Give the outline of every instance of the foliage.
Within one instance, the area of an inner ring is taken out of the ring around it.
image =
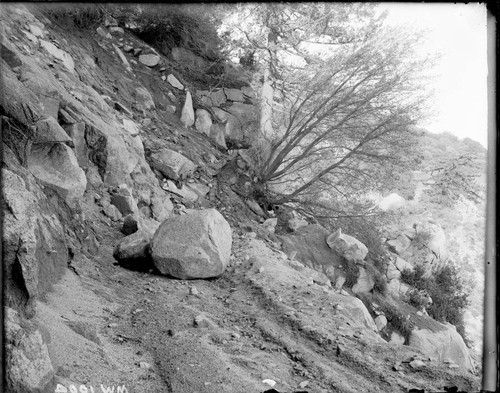
[[[84,29],[90,29],[95,27],[102,23],[107,12],[106,5],[98,4],[66,4],[62,5],[58,4],[51,4],[48,6],[43,3],[43,8],[52,19],[70,18],[77,27]]]
[[[395,305],[386,300],[383,296],[369,293],[359,293],[355,295],[362,301],[373,317],[377,314],[374,313],[373,303],[377,303],[381,312],[386,316],[389,327],[402,335],[405,339],[404,345],[408,345],[412,331],[415,327],[414,323],[408,315],[407,315]]]
[[[405,338],[404,344],[408,345],[410,339],[411,333],[415,326],[413,321],[406,315],[395,306],[388,303],[382,303],[381,306],[381,310],[387,318],[388,323]]]
[[[431,317],[440,322],[448,322],[456,326],[458,332],[465,338],[465,331],[463,318],[463,314],[469,303],[469,294],[461,277],[459,269],[451,264],[449,264],[432,277],[424,278],[425,270],[423,266],[416,266],[413,272],[406,270],[402,272],[401,279],[404,282],[412,286],[416,289],[414,296],[410,296],[410,302],[416,305],[421,304],[420,296],[417,291],[426,291],[432,299],[432,304],[426,309]]]
[[[359,278],[360,273],[359,272],[359,268],[356,264],[355,262],[352,262],[344,259],[342,264],[343,268],[343,272],[344,271],[346,275],[346,279],[344,283],[344,286],[348,288],[352,288],[353,285],[355,285]]]
[[[421,230],[417,232],[412,240],[412,245],[418,248],[428,244],[432,238],[432,234],[430,231],[426,230]]]
[[[211,60],[216,60],[220,58],[219,48],[221,43],[215,27],[217,23],[217,17],[213,7],[199,4],[184,5],[176,4],[144,4],[135,7],[136,34],[146,42],[165,54],[174,47],[180,47],[188,49],[199,56]]]
[[[383,295],[387,294],[387,292],[388,286],[386,277],[384,273],[379,270],[376,266],[373,266],[369,264],[367,264],[366,268],[372,275],[374,279],[374,285],[373,290]]]
[[[240,13],[250,19],[247,26],[240,17],[240,25],[231,25],[242,35],[237,43],[247,43],[245,49],[251,50],[262,65],[265,81],[268,69],[275,93],[273,102],[268,104],[274,108],[272,121],[274,130],[269,157],[258,167],[258,182],[270,189],[269,196],[271,204],[324,202],[341,199],[350,200],[359,189],[365,191],[382,184],[400,162],[399,158],[415,144],[413,128],[423,112],[425,97],[420,76],[417,71],[425,68],[426,61],[414,60],[414,50],[418,37],[404,38],[399,32],[383,26],[383,16],[377,16],[373,5],[355,4],[272,4],[268,5],[246,5],[240,7]],[[323,50],[311,51],[312,44],[321,45]],[[264,135],[269,135],[267,127]]]
[[[26,126],[14,119],[2,115],[1,118],[2,140],[13,152],[22,166],[27,166],[28,157],[31,151],[31,148],[35,134],[35,130],[34,126]]]

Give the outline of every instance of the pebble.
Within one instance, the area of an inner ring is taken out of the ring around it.
[[[147,362],[140,362],[139,365],[140,368],[146,369],[150,369],[151,367],[151,365]]]
[[[199,293],[198,289],[194,286],[193,285],[190,289],[190,294],[193,295],[198,295]]]

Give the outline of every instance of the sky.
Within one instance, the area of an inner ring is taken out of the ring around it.
[[[427,30],[428,43],[425,48],[430,52],[439,52],[441,56],[434,69],[438,75],[433,83],[436,93],[434,102],[432,103],[435,114],[432,119],[422,126],[431,132],[448,132],[460,138],[468,137],[479,142],[487,148],[487,79],[488,68],[487,55],[486,8],[484,4],[476,3],[463,4],[445,3],[382,3],[378,6],[389,11],[387,22],[391,24],[401,24]]]

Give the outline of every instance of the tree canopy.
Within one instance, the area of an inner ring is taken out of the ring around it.
[[[384,15],[377,14],[374,4],[348,4],[330,3],[296,4],[279,3],[240,6],[239,15],[247,18],[248,24],[241,23],[236,28],[244,47],[253,49],[264,76],[263,87],[267,82],[273,90],[265,95],[261,117],[268,116],[273,129],[267,129],[262,133],[270,142],[269,154],[258,163],[258,185],[270,203],[278,204],[294,202],[309,203],[339,197],[349,199],[356,190],[366,190],[390,174],[393,165],[401,164],[398,159],[414,145],[414,128],[425,111],[426,97],[423,74],[429,60],[416,55],[417,36],[405,37],[399,30],[384,25]]]

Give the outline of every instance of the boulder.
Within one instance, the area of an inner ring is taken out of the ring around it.
[[[386,274],[387,280],[398,279],[400,279],[401,275],[401,271],[397,269],[397,268],[393,263],[389,263],[387,267],[387,271]]]
[[[226,102],[226,94],[225,96],[223,89],[218,89],[220,90],[206,91],[198,91],[198,94],[203,104],[210,107],[219,107]]]
[[[160,56],[152,53],[148,54],[141,54],[139,57],[139,62],[149,67],[154,67],[158,65],[161,59]]]
[[[245,86],[241,88],[242,93],[246,96],[250,98],[255,98],[255,93],[251,87]]]
[[[181,122],[185,127],[189,127],[193,125],[195,122],[195,115],[194,113],[192,99],[191,94],[189,91],[186,93],[186,97],[184,105],[182,109],[181,116]]]
[[[197,210],[189,210],[188,214],[171,218],[163,222],[155,233],[151,242],[151,254],[155,265],[162,274],[167,274],[180,279],[191,279],[217,277],[223,273],[229,262],[232,243],[232,232],[228,223],[216,209]]]
[[[31,304],[40,295],[48,291],[67,269],[68,251],[66,246],[64,229],[56,215],[48,208],[45,195],[32,176],[27,173],[22,177],[5,168],[2,171],[2,191],[3,201],[6,206],[3,213],[3,248],[4,284],[9,295],[5,297],[5,304],[10,307],[24,306],[27,302]],[[7,152],[4,150],[4,159]]]
[[[225,139],[225,131],[224,133],[225,128],[223,125],[219,124],[212,124],[211,128],[210,129],[210,137],[218,146],[222,148],[227,149],[227,145]]]
[[[359,276],[357,280],[356,284],[353,285],[352,289],[353,293],[366,293],[371,292],[375,284],[374,276],[366,269],[360,266],[359,267]]]
[[[16,52],[9,47],[10,46],[8,42],[2,42],[1,45],[1,58],[8,64],[11,69],[13,68],[20,67],[23,63],[19,56],[18,56]]]
[[[146,88],[140,86],[136,88],[134,92],[134,96],[137,102],[139,107],[148,110],[155,109],[155,104],[153,98],[150,93]]]
[[[211,127],[212,125],[212,121],[211,116],[209,112],[203,109],[197,109],[196,112],[196,116],[195,127],[198,131],[210,136]]]
[[[85,191],[87,184],[87,180],[84,172],[80,167],[73,151],[70,147],[62,143],[56,143],[54,144],[41,144],[33,145],[31,153],[28,160],[28,168],[32,174],[42,182],[47,187],[51,188],[63,198],[69,205],[73,205],[76,199],[82,197]]]
[[[349,261],[362,261],[367,256],[368,250],[366,246],[361,242],[355,238],[351,236],[342,233],[340,227],[338,230],[331,234],[326,238],[326,242],[331,249],[344,258]]]
[[[150,244],[154,231],[146,227],[139,230],[121,239],[114,249],[113,255],[114,257],[122,267],[142,271],[148,271],[154,267],[151,258],[149,250]]]
[[[178,62],[185,66],[188,66],[196,68],[205,68],[207,65],[206,61],[201,57],[196,55],[188,49],[180,47],[173,47],[171,53],[173,59]]]
[[[368,310],[364,304],[361,300],[355,297],[351,296],[347,296],[342,303],[342,309],[338,309],[340,313],[346,313],[365,327],[375,332],[379,332],[376,325]]]
[[[402,234],[397,237],[397,238],[389,240],[387,242],[389,249],[398,254],[402,254],[411,244],[411,240],[406,236]]]
[[[336,283],[340,272],[339,266],[342,266],[342,259],[327,245],[325,240],[329,232],[324,228],[317,224],[314,224],[299,228],[292,234],[279,237],[283,242],[283,250],[290,258],[293,254],[295,259],[313,269],[326,274],[332,282]]]
[[[413,265],[403,259],[398,256],[397,255],[394,262],[393,262],[397,269],[401,272],[408,270],[413,271],[414,269]]]
[[[174,75],[170,74],[167,77],[167,82],[174,87],[180,90],[184,90],[184,87],[181,82],[179,82],[177,78]]]
[[[159,152],[152,154],[151,157],[152,167],[160,171],[167,178],[175,180],[184,179],[192,176],[197,167],[193,162],[181,154],[169,149],[164,149]]]
[[[386,315],[380,315],[376,317],[374,321],[376,325],[379,332],[383,330],[386,327],[387,323],[387,318],[384,316]]]
[[[469,371],[473,371],[473,366],[469,352],[461,336],[457,333],[455,328],[448,324],[439,324],[442,330],[436,331],[432,331],[428,329],[414,329],[410,335],[409,345],[418,349],[428,356],[440,362],[449,359],[464,369]]]
[[[72,140],[66,132],[59,124],[56,119],[52,117],[45,118],[47,119],[39,120],[36,124],[36,134],[33,140],[33,144],[46,143],[55,143],[59,142],[64,143],[71,142]]]
[[[238,89],[232,89],[224,88],[223,90],[226,96],[227,100],[235,102],[242,102],[242,104],[245,100],[245,98],[242,91]]]
[[[51,42],[40,39],[40,43],[42,46],[48,53],[62,61],[62,62],[66,69],[72,73],[74,73],[75,69],[75,65],[73,60],[71,56],[66,52],[58,48]]]
[[[404,345],[405,341],[405,338],[397,332],[393,331],[391,334],[389,342],[395,344],[400,345]]]
[[[305,220],[301,219],[294,217],[287,221],[288,228],[293,231],[295,231],[300,228],[306,226],[310,224]]]
[[[125,216],[122,227],[121,231],[127,236],[137,232],[139,224],[138,220],[136,216],[132,214],[128,214],[130,215]]]
[[[162,184],[162,188],[167,191],[173,194],[181,197],[189,201],[194,203],[198,201],[200,197],[200,194],[187,184],[183,184],[180,188],[173,182],[171,180],[167,180]]]
[[[401,208],[404,208],[406,204],[406,200],[402,197],[396,193],[392,193],[386,197],[382,199],[382,200],[378,205],[379,208],[384,211],[392,211],[397,210]]]
[[[32,324],[22,320],[16,311],[10,308],[5,308],[4,320],[5,334],[5,339],[4,348],[6,372],[6,385],[7,391],[14,392],[37,392],[54,391],[53,380],[55,372],[50,359],[47,346],[38,330],[36,330]]]
[[[275,232],[276,227],[278,219],[276,218],[268,218],[270,219],[266,219],[264,223],[262,223],[262,225],[268,232],[273,233]]]
[[[134,214],[138,214],[138,209],[137,204],[135,200],[132,195],[131,191],[126,184],[122,184],[115,190],[113,192],[110,200],[112,205],[113,205],[119,210],[122,215]]]
[[[125,129],[131,136],[135,137],[139,135],[139,127],[137,124],[137,123],[132,120],[125,118],[123,120],[122,118],[122,123]]]
[[[78,123],[74,122],[73,124],[68,124],[63,126],[63,127],[67,134],[71,139],[73,145],[73,149],[79,166],[84,170],[88,167],[90,162],[88,158],[88,150],[85,139],[85,123],[82,122]]]

